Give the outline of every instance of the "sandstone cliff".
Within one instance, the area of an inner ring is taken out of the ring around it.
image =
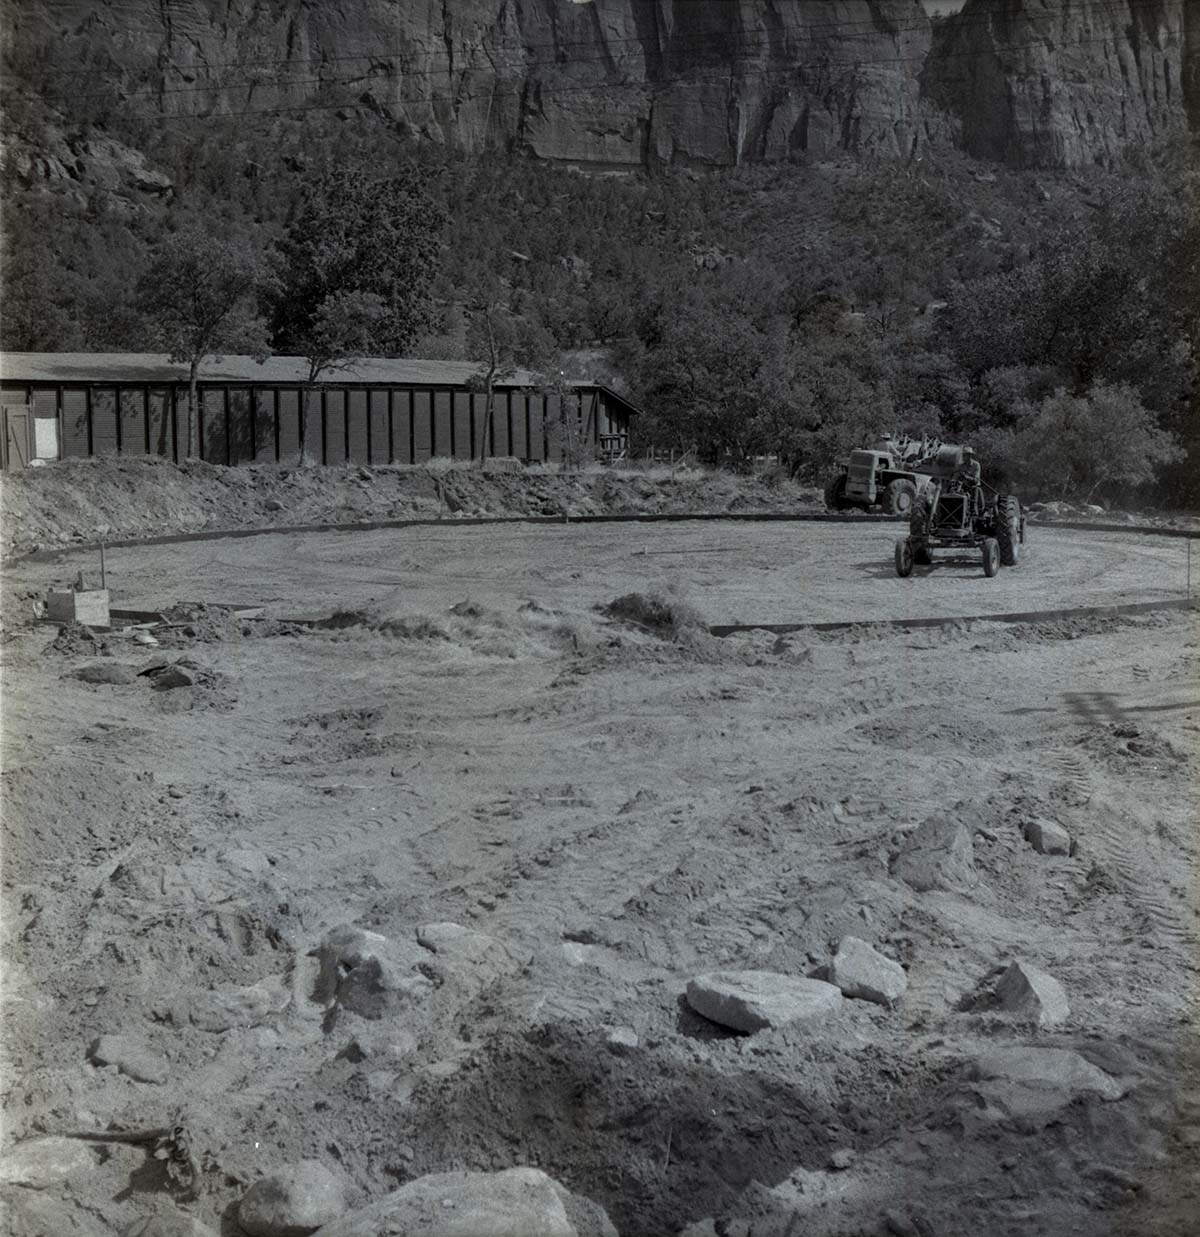
[[[940,104],[960,120],[962,145],[970,154],[1019,166],[1072,167],[1107,161],[1127,147],[1144,145],[1200,126],[1200,0],[969,0],[960,14],[941,25],[923,80],[924,97]]]
[[[973,154],[1027,165],[1071,166],[1109,157],[1124,145],[1200,124],[1200,0],[969,0],[960,16],[933,25],[916,0],[324,0],[6,0],[10,41],[27,48],[50,48],[56,65],[86,64],[92,75],[56,78],[64,107],[115,91],[124,114],[154,117],[237,113],[263,124],[279,109],[370,107],[418,135],[469,151],[509,148],[549,159],[615,167],[647,165],[728,165],[803,152],[819,156],[843,151],[903,157],[926,145],[962,145]]]

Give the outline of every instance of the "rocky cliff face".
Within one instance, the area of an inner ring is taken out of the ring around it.
[[[1018,166],[1069,167],[1107,161],[1127,147],[1144,145],[1200,126],[1200,0],[968,0],[960,14],[941,25],[923,80],[924,96],[958,117],[963,147],[973,155]]]
[[[904,156],[924,145],[963,145],[974,154],[1026,164],[1071,166],[1112,155],[1122,145],[1200,123],[1200,0],[969,0],[962,14],[934,26],[916,0],[332,0],[8,0],[10,39],[26,47],[52,47],[57,64],[86,60],[96,75],[71,79],[73,90],[120,89],[126,112],[169,115],[243,112],[256,119],[277,109],[371,107],[421,136],[469,151],[515,148],[543,158],[614,167],[656,164],[713,165],[842,151]]]

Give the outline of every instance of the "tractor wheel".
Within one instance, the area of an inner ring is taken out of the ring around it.
[[[998,574],[1001,562],[1000,545],[996,538],[985,538],[982,544],[982,553],[984,573],[986,577],[991,578]]]
[[[848,504],[845,498],[845,492],[847,477],[845,473],[839,473],[831,479],[825,487],[824,496],[826,506],[829,510],[838,511],[846,510]]]
[[[1015,566],[1019,558],[1019,548],[1022,538],[1020,506],[1019,501],[1015,496],[1008,495],[1000,498],[997,505],[997,537],[1000,547],[1001,562],[1006,566]]]
[[[913,508],[917,493],[915,485],[909,480],[899,479],[890,483],[886,488],[883,501],[884,510],[887,514],[908,517]]]
[[[897,539],[895,546],[895,565],[897,575],[902,578],[910,576],[913,570],[914,558],[912,543],[909,538]]]
[[[921,542],[915,542],[913,552],[914,561],[917,565],[928,566],[932,564],[933,560],[931,551],[927,545]]]

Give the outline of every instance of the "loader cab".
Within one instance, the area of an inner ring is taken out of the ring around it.
[[[879,498],[880,475],[893,467],[891,455],[882,451],[861,449],[852,451],[849,455],[845,493],[848,499],[873,505]]]

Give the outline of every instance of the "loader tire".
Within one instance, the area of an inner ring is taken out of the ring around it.
[[[834,511],[844,511],[849,505],[845,498],[845,493],[847,478],[846,473],[839,473],[827,483],[824,493],[825,504],[828,509]]]
[[[917,494],[916,487],[912,481],[898,479],[889,484],[885,491],[883,502],[885,512],[890,515],[905,517],[909,516],[915,505]]]

